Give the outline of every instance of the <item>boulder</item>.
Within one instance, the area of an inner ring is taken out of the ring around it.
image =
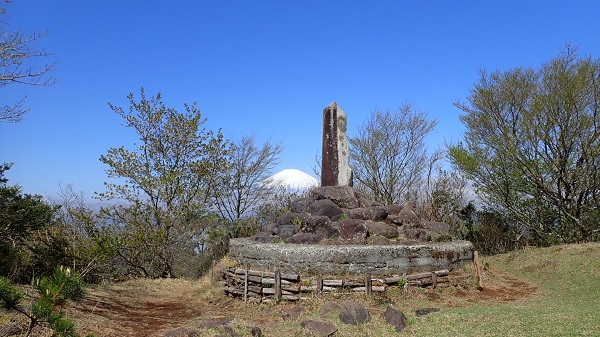
[[[329,323],[320,321],[310,320],[306,320],[301,322],[301,327],[305,329],[309,330],[319,336],[327,337],[331,336],[338,330],[337,327]]]
[[[386,310],[383,315],[385,321],[394,327],[396,331],[402,331],[406,325],[406,316],[399,310],[397,310],[388,305],[387,309]]]
[[[317,200],[326,199],[332,201],[340,207],[350,209],[359,207],[359,202],[356,196],[353,188],[349,186],[323,186],[315,188],[311,192],[311,196]]]
[[[378,235],[383,236],[390,239],[394,239],[398,237],[399,233],[397,227],[391,226],[381,222],[366,221],[366,224],[369,235]]]
[[[371,208],[371,220],[376,221],[383,221],[387,219],[388,213],[386,208],[382,206],[375,206]]]
[[[366,242],[368,243],[366,244],[377,245],[388,245],[392,243],[392,242],[389,238],[379,235],[375,234],[373,235],[369,235]]]
[[[301,227],[301,231],[308,233],[315,233],[316,229],[323,226],[330,225],[331,223],[330,219],[326,216],[321,215],[323,216],[312,216],[308,217],[305,224]]]
[[[430,221],[426,222],[422,222],[421,228],[440,234],[449,234],[450,232],[450,227],[448,224],[441,222]]]
[[[424,229],[420,228],[408,228],[404,230],[404,234],[407,239],[416,241],[421,242],[426,242],[428,239],[428,231]]]
[[[403,206],[399,205],[387,205],[389,206],[384,206],[384,207],[386,211],[389,215],[398,215],[403,208]]]
[[[294,225],[298,227],[302,227],[307,221],[309,217],[307,214],[303,213],[290,212],[286,212],[278,218],[277,223],[279,225]]]
[[[331,200],[327,199],[321,199],[313,202],[310,206],[310,211],[312,216],[326,216],[332,221],[337,221],[343,214],[342,209]]]
[[[341,235],[340,234],[339,230],[330,223],[327,223],[327,224],[320,226],[315,229],[314,233],[319,235],[323,237],[325,239],[333,239],[337,238]]]
[[[318,244],[323,238],[323,236],[313,233],[296,233],[288,239],[288,243],[301,244]]]
[[[355,301],[351,300],[346,300],[340,304],[341,309],[339,317],[342,322],[348,324],[353,325],[357,325],[369,322],[371,318],[369,313],[365,307],[361,304]]]
[[[367,230],[366,221],[362,220],[354,219],[349,219],[340,222],[338,226],[339,231],[342,239],[348,240],[356,242],[363,242],[367,236],[368,232]]]
[[[332,301],[328,301],[321,306],[320,310],[320,314],[323,315],[328,315],[332,313],[338,313],[342,310],[341,309],[340,305],[336,302]]]
[[[310,210],[309,205],[316,200],[310,197],[304,197],[296,200],[292,203],[291,202],[290,209],[291,211],[297,213],[308,213]]]
[[[298,232],[299,231],[299,227],[295,225],[289,224],[285,225],[277,225],[273,227],[272,232],[273,235],[276,235],[283,239],[288,239]]]
[[[282,318],[285,319],[298,318],[301,314],[303,312],[303,308],[300,306],[296,305],[288,309],[282,314]]]
[[[355,208],[353,209],[347,209],[346,208],[345,213],[349,219],[353,219],[370,220],[372,217],[372,213],[371,209],[367,208]]]

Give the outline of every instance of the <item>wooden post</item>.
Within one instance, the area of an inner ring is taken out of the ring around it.
[[[321,274],[320,273],[317,277],[317,294],[321,295],[323,291],[323,279]]]
[[[404,281],[403,288],[404,292],[408,292],[408,282],[407,278],[406,273],[403,273],[402,278]]]
[[[371,273],[366,273],[365,279],[365,283],[366,293],[367,297],[370,297],[372,292],[372,282]]]
[[[482,268],[480,258],[479,260],[479,255],[477,251],[473,251],[473,260],[476,271],[477,281],[477,289],[481,291],[482,289],[483,291],[482,274]]]
[[[245,304],[247,302],[248,290],[248,272],[247,268],[245,272],[244,283],[244,300]]]
[[[275,290],[275,299],[276,303],[280,302],[282,298],[281,279],[281,275],[279,270],[278,269],[275,273],[275,282],[274,286]]]
[[[435,272],[432,272],[431,275],[432,281],[432,285],[433,289],[436,289],[437,287],[437,276]]]

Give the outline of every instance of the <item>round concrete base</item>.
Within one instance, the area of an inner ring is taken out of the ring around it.
[[[230,239],[229,256],[236,260],[242,267],[268,271],[279,270],[286,273],[335,275],[362,274],[369,272],[375,275],[386,275],[450,269],[473,261],[473,245],[467,241],[457,241],[437,243],[427,243],[411,245],[307,245],[280,243],[260,243],[244,238]]]

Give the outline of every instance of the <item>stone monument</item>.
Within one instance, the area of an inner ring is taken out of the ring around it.
[[[323,129],[321,175],[321,186],[352,186],[352,172],[349,163],[349,153],[347,133],[347,116],[345,112],[337,106],[336,102],[333,102],[323,110]]]

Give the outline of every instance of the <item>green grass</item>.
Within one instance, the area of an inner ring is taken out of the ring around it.
[[[495,274],[507,275],[528,282],[537,288],[534,293],[524,298],[505,302],[494,300],[479,300],[465,301],[452,295],[452,290],[442,290],[441,299],[436,301],[430,301],[418,291],[411,296],[390,294],[382,303],[372,300],[363,301],[369,308],[373,318],[371,322],[358,327],[344,325],[336,318],[327,319],[339,328],[338,336],[435,336],[600,336],[600,243],[588,244],[559,246],[537,249],[530,249],[484,258],[487,268],[486,273],[491,280]],[[392,303],[396,308],[404,311],[410,324],[401,333],[396,332],[380,317],[386,305],[385,301]],[[312,336],[300,328],[298,322],[291,322],[265,329],[265,336],[282,335]],[[442,311],[423,317],[414,317],[414,309],[418,307],[440,307]],[[308,312],[305,316],[310,318],[316,314]]]
[[[600,243],[562,246],[539,249],[531,249],[485,258],[491,270],[500,270],[532,283],[537,287],[538,294],[528,299],[506,303],[480,303],[469,307],[459,308],[447,308],[438,314],[429,316],[425,319],[419,319],[405,331],[405,336],[600,336]]]

